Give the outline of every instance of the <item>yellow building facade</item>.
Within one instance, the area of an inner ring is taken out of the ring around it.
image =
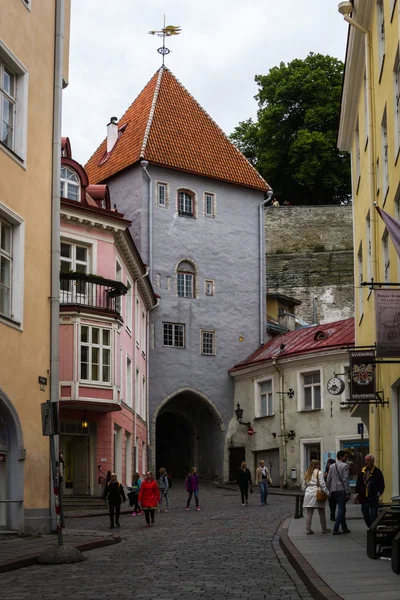
[[[339,11],[349,23],[344,82],[338,138],[338,149],[351,153],[354,230],[356,339],[356,346],[374,346],[376,342],[376,311],[374,293],[370,287],[361,285],[362,282],[391,283],[400,282],[400,261],[386,228],[374,206],[380,207],[395,218],[400,220],[400,13],[399,0],[356,0],[339,4]],[[400,364],[381,362],[376,365],[376,389],[387,404],[357,404],[352,413],[362,418],[370,433],[370,450],[384,474],[386,483],[385,502],[400,494]]]
[[[42,436],[41,404],[50,398],[51,364],[51,305],[52,209],[57,201],[53,168],[55,154],[54,133],[60,129],[61,104],[54,89],[67,85],[70,0],[50,0],[46,2],[35,0],[0,0],[0,315],[0,530],[38,532],[50,530],[50,493],[49,438]]]

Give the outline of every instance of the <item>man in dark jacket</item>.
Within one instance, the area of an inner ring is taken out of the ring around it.
[[[365,457],[365,465],[358,477],[356,485],[356,492],[355,503],[360,504],[364,520],[369,529],[377,517],[379,497],[383,494],[385,487],[384,478],[381,470],[374,465],[375,459],[373,455],[370,454]]]
[[[118,481],[115,473],[112,472],[110,482],[106,486],[104,491],[103,498],[105,501],[108,498],[110,519],[110,528],[114,528],[114,507],[115,509],[115,520],[117,527],[120,527],[119,520],[120,512],[121,498],[125,503],[126,499],[123,487]]]

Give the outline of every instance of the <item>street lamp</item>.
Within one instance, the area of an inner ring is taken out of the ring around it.
[[[243,412],[244,412],[242,408],[241,409],[240,404],[238,401],[236,410],[234,411],[238,422],[243,425],[247,427],[247,432],[249,436],[250,436],[254,435],[255,431],[253,429],[250,422],[242,422]]]
[[[82,429],[88,429],[88,425],[89,426],[86,414],[86,410],[84,410],[84,415],[81,424]]]

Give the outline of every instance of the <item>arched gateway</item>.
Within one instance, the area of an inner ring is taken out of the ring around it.
[[[223,451],[224,447],[224,427],[221,414],[212,401],[200,392],[190,388],[182,388],[169,396],[161,403],[154,415],[152,428],[153,448],[157,472],[160,467],[164,467],[176,477],[182,477],[186,476],[191,466],[196,465],[201,478],[217,478],[222,476]]]

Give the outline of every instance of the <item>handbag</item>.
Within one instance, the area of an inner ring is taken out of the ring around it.
[[[319,483],[319,475],[320,471],[318,471],[317,476],[317,492],[316,497],[318,502],[326,502],[328,498],[327,494],[324,492],[322,490]]]

